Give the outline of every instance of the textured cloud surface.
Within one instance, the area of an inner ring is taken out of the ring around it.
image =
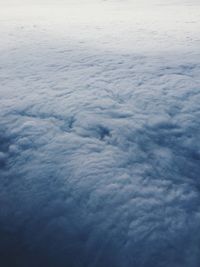
[[[33,267],[45,266],[52,267],[200,267],[200,52],[199,24],[200,7],[189,2],[185,4],[153,5],[149,8],[141,7],[129,2],[120,3],[109,1],[94,5],[79,6],[69,5],[62,9],[37,7],[30,10],[19,8],[5,8],[1,10],[0,81],[0,266]]]

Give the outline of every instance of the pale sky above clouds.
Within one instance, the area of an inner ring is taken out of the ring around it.
[[[199,0],[0,0],[0,5],[3,6],[8,6],[35,5],[60,5],[77,4],[82,5],[90,3],[90,4],[101,3],[105,2],[106,3],[122,3],[127,4],[125,3],[130,3],[138,5],[150,5],[153,3],[164,5],[175,4],[183,5],[184,4],[190,4],[188,5],[195,4],[199,4]]]

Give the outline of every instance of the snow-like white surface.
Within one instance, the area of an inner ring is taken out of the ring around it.
[[[7,4],[1,2],[0,17],[0,196],[0,265],[5,266],[107,267],[199,267],[200,259],[200,84],[200,6],[197,1],[74,1],[44,2],[38,3],[8,0]]]

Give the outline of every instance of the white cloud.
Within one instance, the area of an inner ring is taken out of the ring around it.
[[[200,222],[199,174],[200,170],[199,119],[200,87],[200,78],[198,20],[200,9],[194,6],[168,7],[154,6],[150,9],[142,8],[130,9],[123,5],[104,4],[97,7],[92,6],[86,15],[82,8],[57,9],[47,12],[41,8],[31,13],[27,8],[23,14],[9,13],[8,8],[1,12],[1,42],[0,127],[0,205],[0,239],[1,266],[58,266],[81,267],[85,266],[140,267],[198,267],[199,260]]]

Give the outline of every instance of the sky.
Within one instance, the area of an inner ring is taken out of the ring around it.
[[[3,5],[7,5],[11,6],[20,5],[45,5],[51,4],[55,5],[66,4],[64,5],[72,4],[76,4],[80,5],[88,3],[92,4],[97,3],[104,3],[102,2],[111,3],[128,3],[148,5],[155,4],[181,4],[179,5],[188,4],[199,4],[199,1],[197,0],[10,0],[4,1],[6,0],[0,0],[0,4]]]

